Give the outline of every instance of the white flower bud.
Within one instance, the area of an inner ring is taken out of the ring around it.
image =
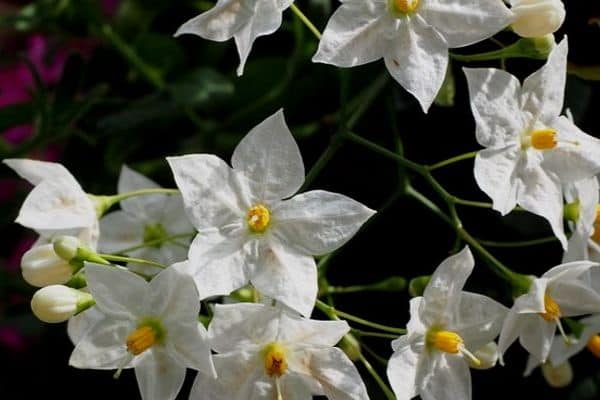
[[[567,361],[557,366],[553,366],[550,362],[543,363],[541,366],[542,373],[545,379],[549,386],[556,388],[563,388],[567,386],[572,382],[573,378],[573,371],[570,363]]]
[[[474,369],[479,369],[481,370],[493,368],[496,364],[498,360],[498,348],[496,342],[493,341],[488,343],[481,348],[474,352],[475,357],[481,362],[478,364],[474,363],[469,359],[469,366]]]
[[[564,21],[566,13],[564,6],[561,0],[516,0],[511,9],[516,16],[512,25],[513,30],[520,36],[529,38],[545,36],[558,30]]]
[[[80,312],[94,304],[92,296],[87,293],[61,285],[51,285],[38,290],[34,295],[31,301],[31,307],[33,312],[37,318],[44,322],[51,323],[55,323],[64,322],[77,313]]]
[[[58,256],[67,261],[71,261],[76,257],[78,253],[78,249],[81,245],[81,244],[78,238],[71,236],[59,236],[54,238],[52,242],[54,247],[54,250]]]
[[[65,284],[72,276],[74,271],[72,266],[66,261],[57,255],[52,244],[37,246],[32,248],[24,254],[21,260],[21,266],[23,278],[30,284],[37,287],[42,287],[54,284]]]

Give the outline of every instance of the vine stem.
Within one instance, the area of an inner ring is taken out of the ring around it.
[[[477,155],[478,151],[473,151],[471,152],[470,152],[458,155],[442,161],[426,167],[429,171],[433,171],[440,168],[465,160],[471,159],[475,157]]]
[[[148,260],[136,258],[126,257],[109,254],[97,254],[102,258],[109,261],[125,262],[129,262],[157,267],[163,269],[168,267],[160,263]]]
[[[334,316],[343,318],[357,323],[366,326],[383,331],[393,333],[399,335],[406,334],[406,330],[401,328],[397,328],[369,321],[359,317],[338,310],[334,307],[330,306],[323,302],[317,299],[316,303],[316,307],[330,317]]]
[[[290,7],[290,8],[294,13],[306,26],[314,35],[319,41],[323,35],[321,33],[305,14],[293,3],[292,3]]]
[[[186,233],[182,233],[162,238],[151,240],[139,245],[123,249],[113,253],[116,254],[123,254],[140,249],[148,247],[152,247],[160,245],[166,242],[174,241],[178,239],[190,238],[196,235],[198,232],[190,232]]]
[[[375,380],[385,395],[388,400],[397,400],[393,392],[387,385],[385,382],[361,352],[358,357],[365,368]]]

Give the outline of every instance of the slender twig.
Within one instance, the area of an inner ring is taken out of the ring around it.
[[[337,310],[335,307],[327,305],[327,304],[317,299],[316,307],[327,315],[334,315],[357,323],[366,326],[383,331],[388,332],[394,333],[400,335],[407,334],[405,329],[393,327],[369,321],[359,317]]]
[[[320,40],[322,36],[321,32],[319,31],[305,14],[293,3],[292,3],[290,7],[290,8],[294,13],[307,27],[315,36],[318,40]]]

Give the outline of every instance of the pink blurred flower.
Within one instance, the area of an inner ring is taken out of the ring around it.
[[[0,329],[0,346],[8,348],[14,351],[18,351],[23,350],[26,346],[26,340],[16,327],[9,326],[2,326]]]
[[[121,0],[102,0],[101,3],[103,11],[107,16],[114,16],[116,13],[121,2]]]

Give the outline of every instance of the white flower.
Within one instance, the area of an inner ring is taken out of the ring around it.
[[[17,218],[16,222],[24,226],[35,230],[41,235],[36,245],[49,243],[54,236],[61,235],[77,236],[82,242],[90,247],[95,248],[99,233],[96,209],[94,203],[67,169],[60,164],[26,159],[6,159],[2,161],[25,179],[35,186],[25,200]]]
[[[186,259],[189,245],[189,238],[183,238],[161,241],[167,238],[192,232],[193,227],[188,220],[184,210],[183,202],[180,195],[153,194],[154,195],[140,196],[124,200],[120,203],[122,210],[112,212],[103,217],[100,221],[101,236],[98,247],[101,252],[114,253],[120,253],[129,248],[139,247],[135,250],[124,252],[130,256],[154,261],[165,265],[169,265]],[[123,165],[118,184],[118,193],[121,194],[138,190],[160,188],[155,182]],[[143,268],[142,272],[158,272],[158,269],[138,266],[130,264],[130,268]]]
[[[540,37],[556,32],[563,23],[566,15],[564,5],[561,0],[508,0],[511,5],[511,11],[516,15],[511,26],[516,33],[521,36],[533,38]]]
[[[85,268],[89,291],[96,302],[96,307],[103,318],[87,318],[88,322],[93,321],[90,326],[80,328],[77,334],[82,335],[70,357],[69,364],[77,368],[118,369],[117,376],[121,369],[134,367],[142,399],[174,400],[185,378],[186,366],[214,376],[210,351],[206,343],[206,331],[198,321],[200,306],[198,294],[191,277],[179,271],[179,265],[172,266],[155,276],[149,283],[133,273],[117,267],[102,266],[88,263]]]
[[[351,199],[339,194],[318,190],[306,192],[290,198],[301,186],[304,180],[304,167],[298,147],[285,123],[281,110],[251,130],[236,148],[232,157],[233,169],[215,155],[198,154],[167,158],[178,186],[181,191],[189,218],[199,232],[189,250],[189,267],[202,297],[226,295],[250,282],[262,294],[282,302],[305,316],[310,315],[317,295],[317,273],[313,255],[322,255],[335,250],[351,238],[374,211]]]
[[[407,326],[407,334],[392,342],[394,353],[388,363],[387,375],[398,400],[408,400],[418,395],[424,400],[451,399],[471,400],[471,381],[469,367],[469,361],[479,364],[479,360],[470,352],[483,348],[498,335],[507,310],[504,306],[485,296],[461,291],[474,266],[474,261],[468,246],[459,253],[447,259],[437,268],[425,290],[422,297],[416,297],[410,300],[410,320]]]
[[[237,70],[238,77],[242,75],[246,61],[256,38],[273,33],[279,28],[282,22],[282,12],[292,4],[293,0],[218,0],[213,8],[188,21],[178,28],[175,36],[183,34],[195,34],[205,39],[222,42],[234,38],[240,58],[240,64]]]
[[[568,242],[568,248],[563,257],[563,262],[577,261],[582,260],[595,260],[590,255],[590,249],[593,254],[600,253],[600,245],[596,242],[600,240],[600,228],[600,219],[598,219],[598,208],[600,187],[596,177],[591,177],[565,186],[565,198],[567,202],[577,209],[578,217],[576,223],[570,222],[572,229],[572,234]]]
[[[429,109],[444,81],[448,64],[448,49],[466,46],[480,41],[493,35],[508,25],[512,18],[512,14],[501,0],[344,0],[329,21],[313,60],[342,67],[354,67],[384,58],[388,71],[405,89],[416,97],[425,113]]]
[[[546,218],[565,249],[567,244],[563,226],[563,198],[561,185],[590,177],[600,172],[600,141],[584,133],[565,117],[559,116],[563,105],[568,45],[566,38],[551,52],[547,64],[527,78],[521,86],[517,79],[504,71],[495,69],[465,69],[470,91],[471,105],[477,126],[476,134],[478,142],[487,148],[478,153],[475,162],[475,177],[479,186],[493,201],[493,207],[504,215],[511,211],[517,204],[529,211]]]
[[[557,326],[565,340],[568,341],[561,324],[560,318],[600,312],[600,295],[592,284],[592,271],[596,269],[598,264],[587,261],[580,261],[562,264],[555,267],[546,272],[542,277],[533,279],[528,293],[522,295],[517,298],[503,325],[498,344],[502,363],[502,355],[518,337],[521,344],[533,357],[534,361],[543,362],[547,360],[553,341]]]
[[[210,346],[219,354],[213,356],[218,379],[198,374],[189,398],[218,400],[245,399],[261,400],[282,399],[310,399],[314,395],[323,395],[333,400],[360,400],[369,399],[366,390],[358,371],[342,350],[333,346],[350,330],[345,321],[320,321],[307,319],[288,313],[282,309],[258,304],[241,303],[233,305],[216,305],[214,317],[209,327]]]

